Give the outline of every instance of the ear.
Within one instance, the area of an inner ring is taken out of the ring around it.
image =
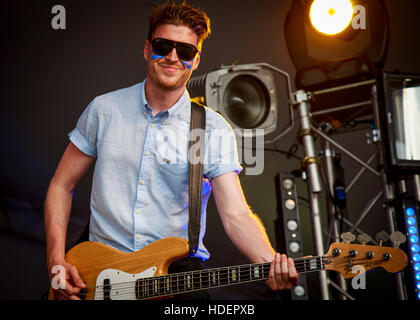
[[[196,70],[197,69],[200,62],[201,51],[200,50],[197,54],[197,55],[194,61],[193,70]]]
[[[150,43],[147,39],[145,42],[144,49],[144,57],[147,62],[149,56],[150,50]]]

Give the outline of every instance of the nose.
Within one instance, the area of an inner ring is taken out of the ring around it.
[[[180,60],[178,56],[177,55],[175,46],[168,54],[166,57],[167,59],[172,61],[176,61]]]

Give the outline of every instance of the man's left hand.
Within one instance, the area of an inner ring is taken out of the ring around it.
[[[297,285],[299,281],[299,277],[297,272],[292,258],[288,258],[285,254],[276,253],[270,267],[269,276],[268,280],[266,282],[270,289],[275,291],[287,289],[291,289],[292,287]]]

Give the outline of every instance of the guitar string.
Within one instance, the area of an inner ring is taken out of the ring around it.
[[[169,279],[172,283],[170,287],[172,291],[178,290],[181,288],[185,290],[178,292],[173,292],[166,294],[161,294],[165,289],[160,287],[162,284],[166,285],[165,280],[163,283],[155,278],[168,279],[169,275],[154,277],[155,279],[151,281],[149,280],[154,278],[142,278],[137,280],[145,281],[146,291],[147,292],[153,291],[151,293],[147,293],[147,298],[156,296],[162,296],[188,292],[196,289],[189,289],[186,283],[188,280],[185,275],[191,275],[191,272],[184,272],[184,279],[179,279],[179,275],[183,273],[177,274],[177,279]],[[243,283],[260,280],[267,279],[269,273],[270,263],[260,265],[263,267],[262,274],[263,272],[262,278],[254,278],[247,281],[239,280],[236,282],[229,281],[230,275],[228,274],[222,274],[221,278],[219,273],[218,284],[211,285],[203,289]],[[113,296],[118,296],[120,297],[124,295],[124,290],[129,290],[131,295],[133,289],[136,289],[136,281],[131,281],[132,286],[128,287],[117,288],[123,283],[111,284],[112,292],[118,292],[118,294],[113,294]],[[303,269],[298,271],[298,273],[305,273],[318,271],[325,269],[321,264],[321,267],[314,270],[307,270]],[[365,260],[371,262],[382,261],[384,260],[373,260],[365,258],[355,259],[351,261],[356,261]],[[337,261],[332,265],[344,264],[348,262],[346,258],[344,262]],[[217,269],[226,269],[222,271],[227,271],[229,267],[223,267]],[[194,280],[190,278],[190,282],[194,287]],[[203,272],[203,269],[198,271],[195,271],[195,273]],[[184,282],[183,284],[173,284],[177,282]],[[81,295],[86,295],[89,293],[85,291]],[[140,292],[144,292],[144,284]],[[243,265],[245,266],[252,267],[252,265]],[[219,282],[227,281],[225,284]],[[209,270],[215,271],[217,270],[210,269]],[[209,276],[209,284],[210,282],[210,274]],[[200,288],[196,290],[204,290]],[[267,277],[264,275],[267,274]],[[343,258],[339,260],[345,259]]]
[[[194,291],[198,291],[207,289],[211,289],[212,287],[205,288],[189,289],[179,292],[170,292],[165,293],[161,290],[153,291],[155,285],[148,284],[147,286],[148,292],[150,288],[152,293],[148,293],[143,297],[137,298],[135,294],[132,290],[134,288],[130,288],[130,292],[126,292],[122,294],[118,293],[119,294],[112,294],[110,291],[110,298],[113,297],[123,298],[124,297],[131,297],[135,296],[135,300],[140,300],[161,297],[170,296]],[[230,282],[223,284],[218,284],[214,287],[220,287],[233,285],[245,283],[254,282],[260,280],[266,280],[268,276],[267,269],[266,271],[267,277],[264,273],[262,278],[256,279],[256,278],[246,281],[239,281],[234,283]],[[315,270],[306,271],[305,273],[316,272],[324,269],[317,269]],[[370,262],[384,261],[382,260],[373,260],[373,261],[369,259]],[[181,285],[179,286],[185,288],[187,285]],[[367,259],[358,259],[361,260],[367,260]]]
[[[157,279],[158,281],[161,279],[165,280],[169,278],[170,282],[178,282],[180,277],[185,277],[185,281],[187,280],[185,276],[189,275],[202,273],[209,272],[222,272],[221,277],[219,273],[219,279],[223,281],[226,271],[236,268],[239,272],[243,273],[258,267],[269,268],[272,263],[263,263],[257,266],[259,264],[250,264],[242,265],[235,267],[223,267],[204,270],[197,270],[159,276],[153,277],[142,278],[130,281],[111,284],[113,288],[119,288],[123,285],[135,283],[138,280],[152,282],[151,279]],[[102,289],[105,285],[101,285],[89,287],[84,289],[83,292],[87,294],[89,290],[90,291],[98,289]],[[309,260],[319,260],[323,257],[313,257]],[[301,262],[296,265],[298,266],[305,263],[305,261]],[[230,276],[226,274],[227,278]]]
[[[138,280],[145,282],[147,286],[154,286],[162,284],[162,279],[164,280],[163,283],[167,282],[168,278],[172,285],[174,282],[178,282],[180,281],[179,277],[184,277],[184,278],[180,280],[188,281],[188,277],[185,276],[207,272],[204,270],[197,270],[193,271],[175,274],[170,274],[161,276],[142,278],[132,281],[125,282],[112,284],[113,289],[119,289],[120,285],[130,284],[134,284]],[[232,267],[220,267],[222,268],[208,269],[210,274],[211,271],[215,272],[219,271],[225,272],[231,270],[233,270]],[[221,281],[225,281],[225,279],[229,279],[230,275],[228,274],[222,273],[220,278],[220,272],[218,277]],[[83,292],[89,291],[89,289],[98,289],[102,288],[107,285],[99,285],[101,286],[90,287],[84,290]],[[263,267],[263,272],[266,272],[265,268],[270,268],[270,263],[260,265]],[[244,265],[240,267],[252,268],[252,267],[256,268],[256,265]],[[354,259],[351,261],[367,260],[365,257],[360,259]],[[344,258],[340,259],[334,258],[340,260],[346,260],[343,262],[347,263],[348,259]],[[304,269],[297,272],[299,273],[304,272],[306,268],[304,264]],[[238,271],[240,272],[249,271],[242,268]],[[302,266],[297,264],[297,269]],[[326,262],[319,261],[322,263],[326,264]],[[194,282],[193,277],[190,281]],[[178,286],[186,286],[182,284]],[[170,287],[178,287],[173,285]],[[310,268],[310,265],[307,266]],[[226,276],[226,278],[223,277]]]
[[[179,285],[171,286],[171,290],[175,290],[174,287],[178,290],[181,288],[184,289],[178,292],[165,292],[164,288],[160,287],[157,291],[153,291],[155,288],[156,284],[149,283],[146,285],[148,293],[143,297],[138,300],[154,298],[159,297],[171,296],[173,295],[186,293],[194,291],[198,291],[215,288],[216,287],[220,287],[233,285],[265,280],[268,278],[268,274],[267,270],[264,270],[262,278],[250,278],[250,280],[240,280],[233,282],[218,283],[214,285],[209,285],[208,287],[200,288],[193,288],[189,289],[185,283]],[[122,295],[120,290],[118,293],[111,293],[109,297],[117,297],[121,298],[125,296],[129,296],[130,297],[135,296],[135,291],[131,290],[134,288],[130,288],[128,292],[124,292]],[[228,278],[221,277],[222,282]],[[267,269],[267,265],[262,268]],[[180,278],[178,282],[183,282]],[[317,269],[312,271],[318,271]],[[101,297],[103,294],[101,291]]]
[[[231,270],[234,268],[241,271],[241,272],[245,271],[249,268],[253,268],[261,266],[266,267],[270,267],[271,261],[266,263],[256,264],[248,264],[240,265],[233,267],[225,267],[213,268],[205,270],[196,270],[183,272],[172,274],[168,274],[159,276],[143,278],[140,278],[140,280],[156,278],[166,278],[170,276],[181,275],[195,274],[202,273],[207,271],[211,272],[212,271],[224,271]],[[295,263],[295,267],[303,266],[312,260],[316,260],[318,261],[326,257],[322,257],[316,256],[318,257],[304,258],[300,258],[294,259],[299,263]],[[112,286],[124,285],[132,283],[139,279],[134,280],[129,281],[112,284]],[[107,285],[100,285],[98,286],[93,286],[85,288],[84,290],[95,289],[101,288]],[[306,260],[301,262],[297,260],[302,260],[304,259]]]

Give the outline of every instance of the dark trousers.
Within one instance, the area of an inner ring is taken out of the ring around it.
[[[196,258],[185,258],[178,260],[171,264],[169,268],[168,273],[188,272],[189,271],[200,270],[207,269],[201,260],[202,259]],[[210,300],[210,295],[208,290],[201,290],[199,291],[195,291],[189,292],[182,294],[175,294],[172,299],[179,300]]]

